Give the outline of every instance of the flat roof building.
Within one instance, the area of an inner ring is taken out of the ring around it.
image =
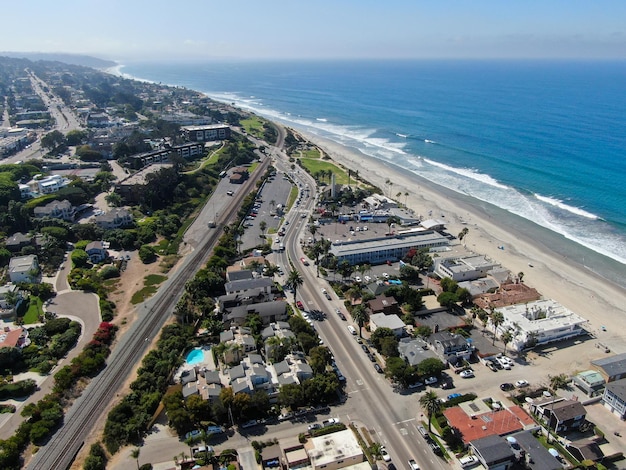
[[[313,470],[335,470],[357,464],[364,461],[364,455],[362,450],[352,431],[348,429],[321,436],[310,439],[305,445],[310,461]]]
[[[626,378],[626,353],[623,353],[592,361],[591,363],[604,378],[606,382],[610,382]]]
[[[489,271],[500,266],[499,264],[482,255],[467,256],[469,257],[440,259],[435,261],[434,272],[443,278],[448,277],[458,282],[463,281],[469,281],[484,277],[489,273]]]

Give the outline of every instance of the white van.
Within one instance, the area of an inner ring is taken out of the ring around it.
[[[357,333],[356,329],[351,325],[346,326],[352,335],[356,335]]]

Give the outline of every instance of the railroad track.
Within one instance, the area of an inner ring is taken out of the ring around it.
[[[222,228],[235,220],[242,198],[253,191],[258,176],[246,181],[238,195],[220,216],[215,229],[209,230],[201,244],[183,261],[183,266],[169,278],[152,300],[152,307],[144,314],[140,313],[139,317],[123,337],[119,341],[109,358],[105,369],[91,381],[80,397],[75,401],[65,416],[63,425],[33,457],[27,468],[35,470],[57,470],[69,468],[92,430],[99,419],[105,419],[103,413],[114,400],[116,392],[121,388],[131,373],[135,365],[142,359],[152,339],[156,337],[169,317],[183,292],[185,284],[205,263],[222,233]],[[269,164],[269,159],[264,159],[257,169],[257,175],[262,175]]]

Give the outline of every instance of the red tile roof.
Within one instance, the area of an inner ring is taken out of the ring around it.
[[[499,411],[489,412],[478,415],[468,416],[459,406],[451,408],[445,410],[444,413],[450,425],[458,429],[462,435],[462,439],[466,445],[471,441],[492,435],[506,435],[523,429],[527,425],[533,424],[533,420],[517,405]]]

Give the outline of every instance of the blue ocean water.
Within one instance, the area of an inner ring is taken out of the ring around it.
[[[624,115],[626,108],[626,62],[470,61],[362,61],[290,62],[131,63],[121,69],[125,75],[202,91],[208,95],[346,145],[373,157],[391,162],[437,184],[494,205],[529,220],[626,266],[626,130]]]

